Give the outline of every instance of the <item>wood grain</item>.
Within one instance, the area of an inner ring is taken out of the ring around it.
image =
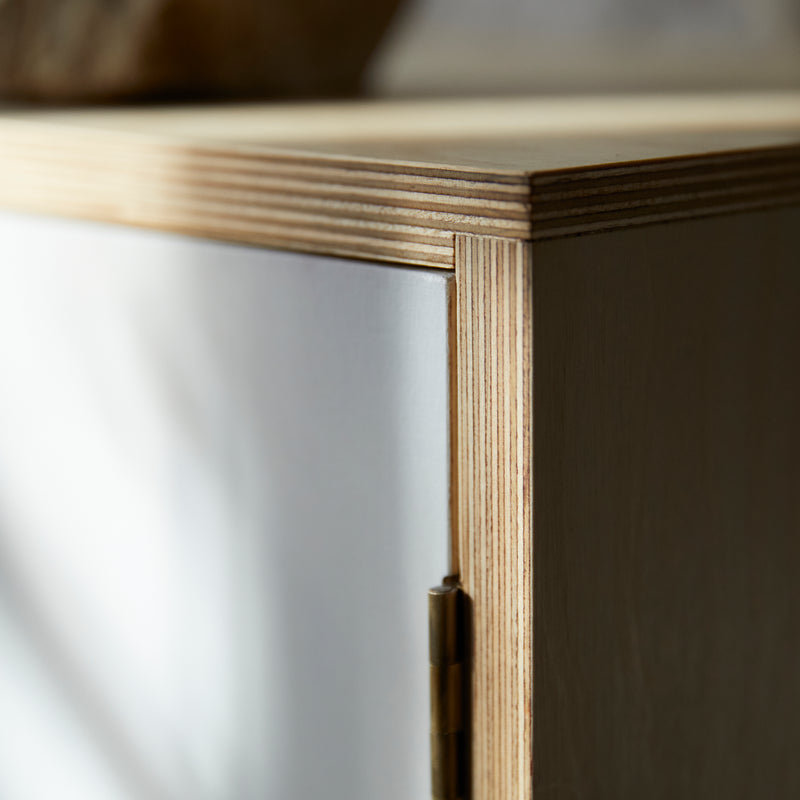
[[[471,795],[475,800],[531,798],[532,608],[532,323],[531,244],[486,237],[459,236],[456,240],[457,329],[458,531],[461,582],[468,597],[471,621]]]
[[[236,106],[88,111],[5,112],[0,117],[0,205],[10,208],[148,227],[237,242],[449,269],[454,265],[454,234],[534,240],[800,203],[800,94],[731,97],[545,100],[285,106]]]
[[[534,800],[719,798],[788,800],[800,796],[800,579],[800,274],[797,241],[799,208],[642,228],[534,244],[534,359],[535,585]]]
[[[118,133],[110,134],[77,128],[56,132],[48,128],[8,122],[2,132],[0,203],[8,207],[157,228],[253,244],[438,267],[453,268],[453,230],[467,230],[515,236],[527,230],[527,187],[524,178],[478,178],[466,181],[435,170],[409,168],[398,172],[376,164],[230,149],[220,146],[191,146]]]

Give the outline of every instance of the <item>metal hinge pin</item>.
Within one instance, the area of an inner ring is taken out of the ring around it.
[[[465,695],[466,681],[465,606],[463,593],[454,578],[447,578],[443,585],[432,589],[428,592],[430,653],[431,724],[432,800],[464,800],[466,793],[466,768]]]

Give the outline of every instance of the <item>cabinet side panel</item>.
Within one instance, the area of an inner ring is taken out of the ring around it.
[[[535,476],[535,799],[793,798],[800,796],[800,479],[800,209],[791,209],[653,227],[535,245],[534,250]]]
[[[471,783],[473,800],[530,798],[531,788],[531,611],[532,497],[531,474],[532,346],[530,245],[523,242],[482,237],[460,236],[456,238],[458,417],[458,525],[461,579],[469,600],[472,636],[471,713]]]

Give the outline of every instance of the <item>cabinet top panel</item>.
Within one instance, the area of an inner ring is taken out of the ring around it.
[[[542,239],[661,221],[795,203],[800,199],[800,93],[764,93],[744,95],[710,95],[343,103],[329,104],[192,106],[70,110],[6,109],[0,116],[0,204],[8,207],[137,225],[254,244],[446,268],[453,266],[453,234],[459,232],[527,239]]]

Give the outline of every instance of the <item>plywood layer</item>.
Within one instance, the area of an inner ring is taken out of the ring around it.
[[[279,154],[229,151],[115,133],[109,134],[70,127],[56,132],[47,125],[8,122],[2,128],[0,203],[12,207],[166,229],[250,243],[435,266],[451,267],[453,259],[453,230],[477,230],[511,236],[524,235],[526,228],[527,191],[524,182],[460,181],[444,177],[386,172],[371,165],[342,164],[308,157],[288,158]]]
[[[401,103],[269,107],[265,106],[85,111],[7,112],[0,116],[0,203],[6,207],[150,227],[241,242],[452,269],[455,234],[469,234],[514,239],[543,239],[690,217],[794,203],[800,201],[800,95],[700,98]]]
[[[457,455],[456,485],[460,579],[469,600],[471,640],[471,797],[481,800],[492,798],[530,798],[532,782],[533,543],[532,430],[533,398],[533,298],[531,244],[486,237],[458,236],[456,241],[457,331],[456,353],[457,391],[456,403]]]

